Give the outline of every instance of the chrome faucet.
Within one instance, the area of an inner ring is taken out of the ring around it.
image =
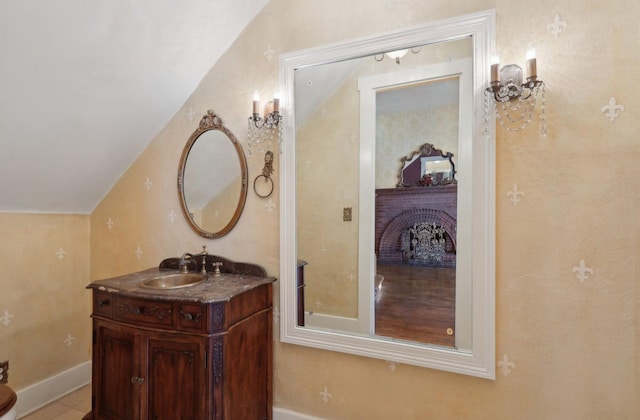
[[[187,257],[188,257],[190,261],[193,257],[193,255],[189,253],[184,253],[181,258],[179,262],[179,269],[181,273],[188,273],[188,262]]]

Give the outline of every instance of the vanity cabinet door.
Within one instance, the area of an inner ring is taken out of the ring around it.
[[[139,399],[137,395],[138,385],[131,379],[136,377],[139,335],[135,329],[129,328],[98,320],[94,320],[93,373],[93,419],[126,420],[138,418],[139,406]]]
[[[131,327],[108,321],[94,319],[94,328],[96,340],[94,347],[94,384],[93,419],[124,420],[146,419],[161,420],[189,420],[206,418],[207,385],[205,381],[207,374],[205,362],[206,339],[192,335],[162,333]]]
[[[143,413],[142,418],[176,420],[204,419],[206,410],[206,387],[204,382],[206,370],[204,361],[205,349],[204,343],[196,337],[191,338],[177,335],[158,335],[149,337],[147,344],[148,366],[147,370],[148,414]]]

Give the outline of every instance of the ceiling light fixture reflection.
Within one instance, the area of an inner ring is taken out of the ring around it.
[[[414,54],[420,53],[421,47],[412,47],[414,48],[406,49],[396,50],[385,53],[374,55],[374,59],[378,62],[383,61],[385,55],[389,58],[395,60],[396,64],[400,64],[400,58],[404,57],[410,50]]]

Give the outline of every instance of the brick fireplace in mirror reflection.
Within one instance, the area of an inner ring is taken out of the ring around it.
[[[457,184],[446,185],[402,187],[376,190],[375,248],[377,257],[376,278],[380,279],[382,286],[376,296],[375,313],[375,335],[451,347],[455,347],[455,314],[457,219]]]

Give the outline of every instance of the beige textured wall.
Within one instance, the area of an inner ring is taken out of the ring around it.
[[[89,279],[89,215],[25,214],[0,213],[0,332],[0,361],[9,360],[9,386],[18,390],[85,362],[90,359],[91,333],[90,314],[90,295],[85,289]]]
[[[278,274],[278,185],[271,200],[260,199],[250,191],[244,213],[232,234],[220,240],[205,241],[191,232],[179,212],[175,181],[181,149],[206,108],[215,109],[243,144],[246,140],[246,125],[253,91],[272,92],[278,88],[278,54],[491,8],[497,11],[497,47],[503,63],[523,63],[526,50],[533,45],[537,49],[539,76],[548,83],[546,102],[549,137],[539,138],[534,127],[519,135],[498,130],[497,147],[497,346],[498,378],[492,381],[275,342],[275,405],[325,418],[358,419],[418,418],[531,419],[628,419],[640,417],[639,398],[637,266],[640,226],[637,213],[640,197],[638,129],[640,47],[640,5],[634,0],[515,1],[511,0],[450,1],[396,0],[272,0],[207,76],[198,89],[91,215],[91,274],[94,279],[155,266],[163,258],[197,250],[206,243],[209,250],[228,257],[263,264],[271,274]],[[601,110],[613,97],[626,108],[611,122]],[[250,180],[261,172],[264,156],[248,156]],[[576,275],[582,260],[591,273],[583,281]],[[556,15],[560,33],[554,34],[550,28]],[[522,194],[515,203],[510,200],[516,187]],[[273,163],[278,177],[278,154]],[[199,116],[190,121],[190,109]]]

